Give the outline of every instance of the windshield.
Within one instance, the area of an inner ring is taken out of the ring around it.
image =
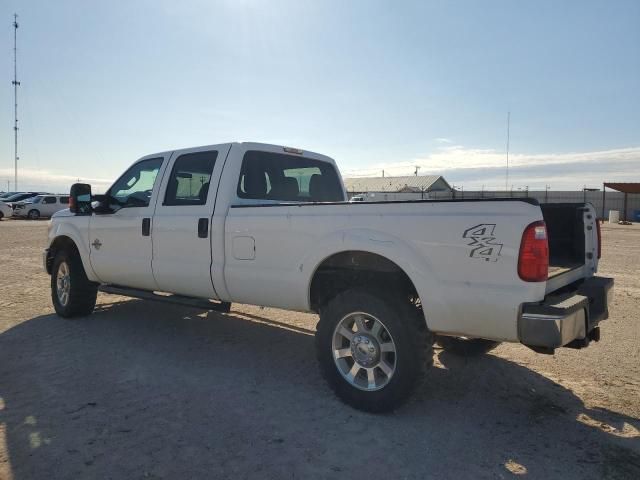
[[[9,196],[3,199],[3,201],[14,201],[22,199],[20,198],[25,194],[20,193]]]

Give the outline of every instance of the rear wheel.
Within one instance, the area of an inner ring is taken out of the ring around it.
[[[28,218],[34,220],[39,218],[40,217],[40,213],[38,210],[34,209],[33,209],[28,212]]]
[[[445,351],[455,355],[468,357],[479,356],[487,353],[497,347],[500,343],[500,342],[483,339],[460,337],[437,336],[436,339],[436,343]]]
[[[97,284],[88,280],[78,253],[62,250],[57,253],[54,259],[51,277],[51,289],[52,303],[57,314],[65,318],[87,315],[91,314],[95,306],[97,295]]]
[[[361,290],[348,290],[336,296],[321,311],[316,336],[316,350],[321,373],[339,398],[354,408],[371,412],[384,412],[394,410],[408,399],[424,376],[426,368],[432,364],[432,343],[423,318],[418,310],[400,295],[394,296],[380,292],[372,293]]]
[[[0,213],[0,221],[4,218],[4,214],[1,210]]]

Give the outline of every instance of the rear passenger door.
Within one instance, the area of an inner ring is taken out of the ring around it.
[[[41,216],[50,216],[57,211],[57,197],[53,196],[44,196],[41,202]]]
[[[180,151],[174,153],[160,188],[161,195],[157,202],[153,220],[152,233],[153,252],[152,267],[154,277],[161,291],[205,298],[217,299],[211,276],[211,236],[210,232],[220,174],[230,146],[230,144],[211,147],[205,147]]]
[[[62,196],[60,197],[59,198],[59,204],[56,209],[56,211],[59,211],[64,209],[69,208],[69,196]]]

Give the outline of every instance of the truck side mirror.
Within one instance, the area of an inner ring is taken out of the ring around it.
[[[91,200],[92,202],[91,187],[89,184],[77,183],[71,186],[70,193],[70,199],[69,203],[71,212],[77,215],[89,215],[92,213],[92,209]]]

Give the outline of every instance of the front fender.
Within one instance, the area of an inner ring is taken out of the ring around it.
[[[52,218],[48,236],[48,247],[50,249],[55,240],[61,237],[67,237],[74,242],[80,255],[84,269],[89,280],[95,282],[99,281],[91,266],[90,258],[89,239],[89,228],[90,216],[75,216],[71,217],[63,216]],[[55,221],[59,218],[65,221]]]

